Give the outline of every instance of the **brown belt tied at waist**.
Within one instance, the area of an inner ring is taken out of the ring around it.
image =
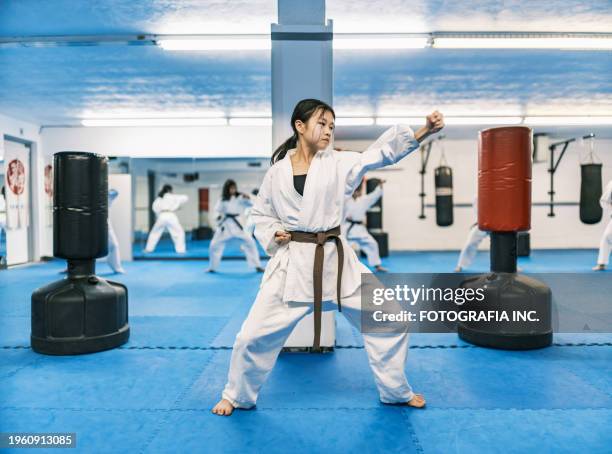
[[[344,258],[343,246],[340,238],[341,230],[339,225],[325,232],[313,232],[291,231],[291,240],[300,243],[312,243],[316,244],[313,272],[314,302],[314,335],[313,350],[320,350],[321,323],[322,317],[323,274],[324,258],[324,244],[329,241],[333,240],[336,244],[338,259],[337,288],[337,298],[338,310],[341,311],[341,283]]]

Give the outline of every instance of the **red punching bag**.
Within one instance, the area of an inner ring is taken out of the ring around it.
[[[482,131],[479,136],[478,209],[478,223],[481,230],[500,232],[513,232],[530,230],[531,200],[531,182],[532,178],[531,163],[532,141],[530,127],[511,127],[493,128]]]
[[[491,273],[467,279],[460,286],[483,291],[485,299],[470,308],[482,311],[502,311],[508,313],[516,311],[536,312],[538,321],[527,323],[515,323],[512,319],[483,322],[466,321],[458,323],[458,333],[461,338],[476,345],[506,349],[528,349],[549,346],[552,342],[551,304],[552,299],[550,290],[545,284],[530,277],[516,273],[517,251],[517,232],[530,230],[531,199],[532,131],[526,126],[492,128],[481,131],[479,137],[478,205],[478,228],[491,232]]]

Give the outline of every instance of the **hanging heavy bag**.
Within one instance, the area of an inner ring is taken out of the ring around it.
[[[435,169],[435,182],[436,204],[436,222],[438,226],[449,226],[453,224],[453,194],[452,169],[444,164]]]
[[[589,163],[591,164],[581,164],[581,178],[580,201],[580,220],[586,224],[596,224],[602,219],[603,211],[599,202],[602,192],[602,164]]]
[[[580,212],[580,218],[583,223],[588,224],[597,224],[601,219],[603,214],[603,210],[599,202],[602,192],[602,163],[595,163],[594,142],[594,134],[583,137],[583,142],[588,148],[588,153],[587,157],[581,164]]]

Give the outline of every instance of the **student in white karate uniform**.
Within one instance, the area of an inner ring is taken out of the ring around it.
[[[378,244],[374,238],[368,231],[365,225],[366,217],[366,212],[379,200],[383,193],[382,185],[384,181],[379,179],[379,183],[373,191],[367,194],[363,194],[363,184],[360,184],[358,188],[353,192],[352,196],[346,199],[344,207],[344,213],[345,219],[342,225],[342,233],[350,243],[356,243],[360,250],[365,253],[370,267],[374,267],[377,272],[386,272],[387,270],[382,266],[380,257]]]
[[[252,203],[250,197],[246,194],[238,193],[236,182],[230,179],[225,182],[222,192],[222,198],[216,203],[215,210],[217,214],[217,228],[211,241],[209,248],[209,259],[210,265],[207,271],[212,272],[216,271],[220,263],[226,243],[234,238],[242,241],[242,249],[245,254],[248,266],[255,269],[258,273],[264,271],[261,265],[258,249],[253,236],[245,231],[238,218],[246,209],[252,207]]]
[[[600,241],[599,252],[597,261],[597,265],[592,270],[600,271],[605,270],[609,262],[609,257],[612,247],[612,180],[608,182],[608,183],[600,199],[600,203],[604,211],[604,215],[608,215],[610,216],[606,227]]]
[[[360,327],[361,273],[370,273],[369,269],[361,263],[340,232],[345,198],[353,192],[367,171],[395,163],[419,147],[419,142],[443,127],[443,117],[437,111],[427,117],[426,125],[415,133],[407,126],[391,127],[363,153],[334,151],[332,147],[335,115],[331,107],[321,101],[309,99],[300,101],[295,107],[291,120],[294,135],[275,151],[272,158],[273,165],[266,173],[252,212],[257,239],[272,257],[268,263],[256,299],[234,343],[227,382],[220,401],[212,410],[217,415],[230,415],[235,408],[252,408],[256,403],[258,394],[293,328],[306,315],[314,311],[316,321],[321,310],[332,310],[337,306],[355,327]],[[426,404],[423,396],[414,393],[407,380],[404,369],[408,347],[408,333],[363,334],[365,348],[382,402],[422,407]],[[340,302],[337,295],[338,263],[343,250],[343,269],[340,282]],[[315,322],[315,348],[319,346],[317,333],[320,329]]]
[[[188,201],[188,195],[173,194],[173,189],[171,185],[165,184],[161,190],[153,203],[152,208],[157,216],[157,219],[149,234],[144,252],[147,253],[153,252],[164,230],[168,230],[173,241],[176,253],[182,254],[186,252],[185,239],[185,233],[175,212],[185,203]]]
[[[120,253],[118,240],[111,223],[110,216],[110,209],[112,202],[118,197],[118,193],[115,189],[110,189],[108,195],[109,216],[108,219],[108,251],[107,262],[111,268],[116,273],[126,273],[121,263]]]
[[[489,236],[489,232],[480,230],[478,226],[478,222],[475,222],[471,227],[465,244],[462,250],[461,250],[457,265],[454,272],[460,272],[471,265],[477,253],[480,243]],[[475,196],[473,204],[475,219],[478,220],[478,198]]]
[[[252,208],[252,203],[250,206],[246,208],[244,212],[244,216],[246,220],[244,228],[245,232],[251,236],[253,236],[254,235],[255,225],[253,221],[251,216]],[[252,197],[255,198],[258,194],[259,190],[257,189],[253,189],[251,193]]]

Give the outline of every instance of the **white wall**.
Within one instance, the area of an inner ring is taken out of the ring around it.
[[[249,190],[259,185],[271,153],[271,127],[121,128],[44,128],[40,134],[38,125],[20,121],[0,114],[0,132],[33,143],[33,219],[36,224],[35,234],[34,256],[52,255],[52,230],[44,227],[44,201],[43,173],[45,157],[62,150],[84,150],[113,156],[216,157],[230,157],[249,156],[255,159],[221,159],[177,165],[175,160],[172,169],[166,165],[170,161],[158,164],[158,169],[180,172],[200,171],[200,180],[193,183],[174,182],[176,192],[184,192],[190,195],[190,204],[178,213],[187,230],[198,225],[197,210],[197,188],[207,186],[211,188],[211,209],[219,196],[221,187],[226,178],[235,178],[242,190]],[[371,174],[388,180],[384,201],[384,228],[390,235],[390,248],[396,250],[437,250],[460,249],[470,226],[474,221],[472,208],[455,208],[455,223],[448,228],[436,227],[434,208],[426,208],[427,220],[419,220],[420,202],[418,195],[420,191],[419,158],[416,152],[397,165]],[[595,248],[604,227],[602,222],[592,226],[581,224],[577,206],[555,208],[557,216],[553,218],[546,217],[547,207],[541,206],[532,209],[532,247],[537,248]],[[477,143],[475,138],[470,140],[447,140],[445,146],[448,162],[454,171],[454,203],[471,203],[476,189]],[[579,145],[573,144],[564,158],[555,177],[556,201],[578,202],[580,184]],[[533,169],[533,202],[546,202],[548,187],[547,163],[535,163]],[[134,165],[131,169],[133,177],[134,206],[149,205],[145,168]],[[598,140],[596,151],[604,163],[603,173],[604,185],[612,176],[612,140]],[[439,163],[439,150],[433,150],[426,177],[426,204],[434,204],[433,170]],[[370,143],[363,141],[337,141],[338,146],[362,151]],[[246,162],[255,160],[262,162],[262,168],[249,168]],[[143,223],[136,219],[136,230]],[[541,155],[544,159],[548,153],[544,150]]]
[[[45,151],[42,145],[42,139],[39,133],[39,125],[16,119],[0,113],[0,140],[3,136],[30,143],[31,149],[31,168],[32,178],[31,185],[32,195],[31,222],[33,233],[32,255],[35,261],[42,256],[51,256],[53,247],[52,242],[52,227],[46,222],[47,210],[45,201],[44,184]]]
[[[208,127],[56,127],[45,127],[41,134],[47,150],[51,153],[70,150],[91,152],[111,156],[152,157],[240,157],[269,156],[271,148],[271,126],[212,126]]]
[[[389,234],[390,248],[394,250],[446,250],[461,249],[470,226],[475,221],[472,207],[454,209],[454,225],[447,227],[438,227],[435,222],[435,208],[426,208],[426,220],[417,219],[420,212],[420,177],[419,173],[420,163],[419,150],[395,166],[369,174],[369,177],[379,177],[387,180],[383,202],[383,227]],[[580,223],[578,206],[555,207],[556,217],[547,218],[548,208],[536,206],[532,210],[531,244],[533,248],[596,248],[605,225],[603,221],[592,226]],[[453,169],[454,203],[472,203],[477,187],[477,140],[446,140],[444,147],[448,163]],[[580,176],[579,157],[580,145],[572,144],[568,149],[555,175],[555,201],[578,202],[580,195]],[[534,164],[532,176],[532,202],[547,202],[549,186],[548,161]],[[601,140],[596,142],[596,152],[603,161],[603,185],[612,178],[612,140]],[[439,165],[440,149],[433,148],[425,178],[426,204],[435,204],[434,176],[433,169]],[[340,141],[337,146],[348,149],[363,150],[371,143],[363,141]],[[548,158],[547,149],[539,152],[542,160]]]

